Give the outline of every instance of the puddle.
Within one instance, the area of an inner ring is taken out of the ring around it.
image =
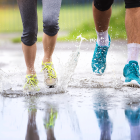
[[[119,94],[118,90],[112,89],[89,89],[91,90],[83,89],[73,89],[69,88],[69,92],[62,94],[55,94],[30,96],[20,97],[21,96],[14,97],[10,96],[8,97],[0,96],[0,125],[1,123],[0,132],[1,132],[0,139],[5,140],[12,140],[25,139],[29,140],[33,139],[42,140],[48,139],[55,140],[72,140],[80,140],[105,139],[119,140],[123,139],[126,140],[130,140],[132,136],[134,140],[138,140],[140,133],[140,105],[139,107],[140,102],[138,99],[139,95],[128,96],[122,93]]]
[[[95,44],[85,42],[81,44],[81,49],[76,51],[76,47],[69,43],[64,44],[60,42],[59,46],[73,46],[74,54],[68,49],[61,50],[58,45],[53,56],[54,65],[58,76],[63,86],[61,90],[57,89],[44,89],[43,78],[43,73],[41,73],[41,64],[43,51],[42,48],[42,44],[39,43],[35,65],[41,91],[34,95],[24,95],[22,89],[24,84],[26,67],[25,66],[24,58],[21,49],[19,49],[20,43],[13,51],[4,50],[5,46],[3,46],[0,57],[5,65],[1,66],[0,75],[0,88],[1,92],[0,97],[0,140],[40,140],[80,140],[105,140],[103,139],[112,140],[138,140],[140,135],[140,120],[139,122],[140,114],[140,97],[139,88],[122,87],[124,79],[122,75],[122,70],[126,61],[126,54],[124,54],[125,47],[119,51],[119,45],[114,43],[114,47],[110,49],[107,58],[107,68],[105,74],[101,76],[95,76],[92,71],[91,64],[91,60]],[[65,69],[65,65],[69,73],[67,80],[60,70]],[[66,91],[65,93],[60,93],[62,89]],[[71,60],[70,58],[77,58]],[[73,63],[74,65],[70,68]],[[61,61],[62,67],[60,64]]]

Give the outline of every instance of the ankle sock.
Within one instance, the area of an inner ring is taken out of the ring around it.
[[[135,60],[133,61],[138,61],[139,52],[140,48],[140,44],[134,43],[129,43],[131,44],[127,44],[128,54],[127,64],[128,63],[130,62],[128,61]]]
[[[97,35],[97,42],[99,46],[108,46],[109,42],[108,35],[108,30],[107,30],[103,32],[100,32],[96,31]]]

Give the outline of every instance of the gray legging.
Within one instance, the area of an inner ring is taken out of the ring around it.
[[[23,26],[23,33],[21,39],[21,40],[24,44],[28,46],[32,46],[37,40],[38,27],[37,18],[37,0],[17,0],[21,15]],[[61,0],[42,0],[43,6],[43,29],[44,33],[50,36],[52,36],[56,35],[59,29],[59,27],[58,23],[59,15],[61,4]]]

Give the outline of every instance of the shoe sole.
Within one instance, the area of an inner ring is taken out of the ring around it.
[[[98,76],[102,76],[104,74],[95,73],[94,71],[94,74]]]
[[[54,88],[56,86],[52,85],[50,86],[48,87],[50,88]]]
[[[48,88],[55,88],[57,86],[55,85],[46,85],[45,83],[45,87]]]
[[[51,85],[47,85],[47,84],[44,80],[44,86],[45,84],[46,88],[56,88],[58,83],[58,79],[56,79],[55,83]]]
[[[140,89],[140,84],[137,84],[139,83],[135,80],[133,80],[129,82],[124,82],[124,84],[122,85],[126,86],[135,87],[139,87]]]
[[[100,76],[101,76],[105,73],[106,69],[105,69],[103,73],[99,74],[100,73],[93,72],[95,75]]]
[[[93,72],[95,75],[100,76],[101,76],[105,73],[106,69],[106,67],[103,73],[99,73]],[[107,63],[106,66],[107,68]]]
[[[47,87],[49,88],[56,88],[56,85],[51,85],[49,86]]]
[[[47,89],[48,88],[56,88],[57,86],[57,84],[52,85],[48,85],[44,83]]]

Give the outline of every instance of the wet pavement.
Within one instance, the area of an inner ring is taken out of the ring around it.
[[[107,68],[103,76],[96,76],[92,73],[91,64],[91,60],[93,53],[95,42],[84,42],[81,47],[81,52],[77,66],[73,75],[71,78],[66,92],[64,93],[56,89],[45,89],[43,82],[43,75],[41,71],[41,62],[43,54],[42,43],[38,43],[38,48],[35,66],[39,81],[39,85],[42,91],[34,95],[25,95],[22,90],[24,83],[25,73],[26,69],[22,50],[20,44],[12,44],[8,42],[2,43],[0,47],[1,51],[0,54],[0,63],[1,71],[0,69],[1,80],[0,85],[1,89],[0,100],[0,140],[140,140],[140,88],[122,87],[124,79],[122,74],[122,70],[126,62],[127,51],[126,50],[126,41],[119,40],[117,41],[113,41],[107,57]],[[53,58],[58,77],[61,77],[62,73],[60,69],[68,60],[68,58],[72,51],[75,50],[75,44],[79,44],[76,42],[72,42],[68,43],[57,43]]]

